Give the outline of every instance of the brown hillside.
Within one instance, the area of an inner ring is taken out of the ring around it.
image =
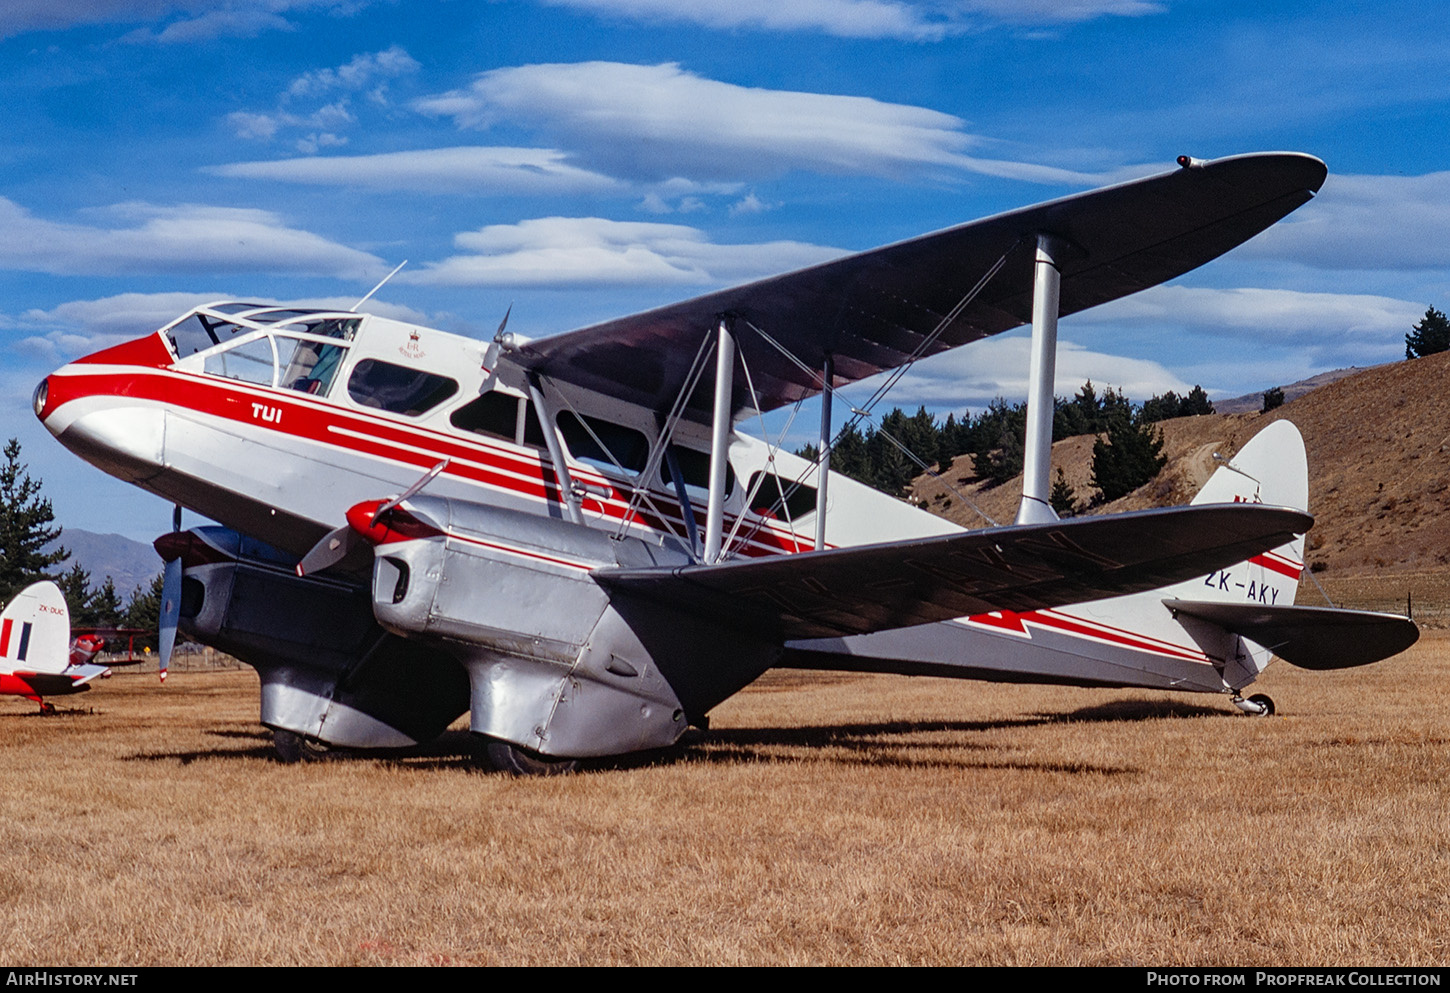
[[[1368,369],[1324,386],[1269,413],[1219,414],[1171,420],[1161,424],[1169,463],[1157,479],[1122,499],[1089,512],[1104,513],[1186,503],[1214,469],[1213,452],[1229,457],[1270,421],[1285,417],[1296,423],[1306,442],[1310,477],[1310,509],[1318,519],[1310,538],[1309,561],[1323,564],[1321,578],[1360,575],[1370,571],[1419,572],[1441,569],[1450,561],[1450,388],[1450,353]],[[1021,478],[989,490],[976,480],[969,457],[959,458],[946,478],[987,514],[1004,524],[1012,521],[1021,493]],[[1082,501],[1090,492],[1092,437],[1078,437],[1054,444],[1053,458]],[[971,527],[983,527],[986,521],[928,476],[913,483],[912,497],[945,517]]]

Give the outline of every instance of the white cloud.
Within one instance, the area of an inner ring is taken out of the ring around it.
[[[753,214],[763,212],[771,209],[773,205],[763,202],[753,191],[730,206],[729,211],[731,215]]]
[[[224,37],[252,38],[268,30],[294,30],[293,25],[285,17],[271,11],[259,9],[231,8],[211,11],[194,18],[176,21],[153,35],[143,30],[131,33],[125,40],[134,43],[149,41],[161,44],[189,44]]]
[[[313,155],[322,148],[343,146],[348,143],[348,138],[325,132],[311,134],[295,141],[295,147],[305,155]]]
[[[1085,21],[1105,16],[1141,16],[1166,12],[1168,5],[1166,0],[960,0],[952,6],[965,12],[987,16],[1005,23],[1024,24],[1047,24]]]
[[[339,130],[355,122],[356,118],[349,109],[348,102],[344,99],[319,108],[310,114],[300,115],[284,111],[265,113],[242,111],[232,112],[225,118],[239,138],[269,141],[283,128],[311,128]],[[344,144],[346,139],[339,139],[332,144]],[[314,141],[314,152],[318,144]]]
[[[102,212],[136,223],[122,228],[56,222],[39,218],[10,200],[0,197],[0,268],[65,275],[112,275],[169,272],[235,271],[337,276],[352,279],[375,278],[387,270],[376,257],[286,225],[277,215],[263,210],[195,205],[167,207],[136,203],[117,205]]]
[[[505,67],[480,74],[469,87],[414,101],[414,107],[426,114],[451,117],[461,129],[485,129],[505,120],[534,128],[574,152],[583,165],[637,180],[766,178],[794,170],[890,176],[971,172],[1033,182],[1087,186],[1142,172],[1138,167],[1106,173],[1084,173],[1037,164],[984,158],[966,153],[981,140],[965,132],[962,119],[939,111],[862,97],[750,88],[704,78],[673,64],[649,66],[602,62]]]
[[[227,120],[232,126],[235,134],[241,138],[267,141],[274,137],[281,123],[274,115],[246,112],[235,112],[228,115]]]
[[[1425,304],[1370,294],[1329,293],[1260,288],[1220,289],[1162,285],[1072,316],[1073,325],[1162,326],[1184,336],[1249,338],[1266,347],[1301,350],[1312,363],[1369,365],[1403,357],[1405,332],[1424,314]]]
[[[916,41],[932,41],[997,24],[1052,24],[1087,20],[1102,16],[1132,16],[1162,12],[1166,4],[1149,0],[956,0],[952,2],[905,2],[901,0],[699,0],[684,4],[669,0],[543,0],[552,5],[588,11],[602,15],[653,21],[687,22],[717,29],[749,28],[771,31],[816,31],[833,36],[853,38],[888,38]]]
[[[263,179],[306,184],[444,193],[468,193],[474,195],[595,193],[623,192],[624,184],[605,175],[570,165],[566,153],[550,149],[470,146],[356,156],[337,156],[234,163],[212,168],[211,173],[234,178]]]
[[[168,23],[158,31],[139,29],[125,36],[129,42],[191,42],[223,36],[252,37],[264,30],[291,29],[295,26],[282,15],[303,10],[321,10],[341,14],[366,6],[372,0],[8,0],[0,6],[0,38],[36,31],[63,30],[82,25]]]
[[[361,90],[373,84],[376,80],[396,77],[418,71],[420,64],[400,46],[394,45],[380,52],[357,54],[345,65],[308,72],[294,79],[286,91],[286,96],[290,98],[313,96],[339,89],[349,91]]]
[[[351,107],[350,92],[367,90],[366,101],[378,107],[388,107],[386,80],[418,71],[419,64],[401,47],[395,45],[381,52],[357,54],[345,65],[311,71],[295,78],[278,98],[278,109],[270,112],[238,111],[228,114],[226,119],[238,137],[269,142],[284,128],[313,129],[312,133],[295,140],[294,145],[306,154],[314,154],[320,148],[345,144],[347,139],[337,133],[356,123],[357,118]],[[343,91],[338,97],[307,112],[294,109],[299,102],[328,97],[336,91]]]
[[[455,244],[466,252],[399,276],[398,280],[424,284],[464,286],[507,286],[702,285],[743,281],[821,262],[843,253],[838,249],[795,242],[722,245],[712,243],[702,231],[688,226],[650,222],[623,222],[597,218],[548,217],[507,225],[494,225],[455,236]]]
[[[1450,171],[1416,176],[1364,175],[1330,175],[1315,200],[1243,247],[1244,255],[1287,259],[1326,269],[1430,269],[1450,266]]]
[[[0,9],[0,37],[7,37],[35,30],[61,30],[82,24],[127,23],[156,20],[186,6],[181,0],[8,0]]]
[[[925,405],[931,408],[981,408],[998,396],[1015,402],[1027,397],[1030,339],[1024,334],[992,337],[917,363],[888,396],[887,403],[908,408]],[[1111,386],[1140,401],[1170,390],[1183,394],[1193,387],[1158,362],[1093,351],[1071,340],[1059,339],[1055,372],[1054,394],[1066,396],[1075,393],[1087,379],[1092,381],[1099,390]],[[873,377],[852,388],[853,395],[866,387],[874,389],[877,380]]]

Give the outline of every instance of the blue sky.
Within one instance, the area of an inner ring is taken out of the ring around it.
[[[1138,397],[1200,383],[1214,396],[1238,395],[1334,368],[1402,358],[1404,332],[1428,307],[1450,304],[1450,172],[1445,171],[1450,14],[1429,3],[1332,4],[1179,0],[592,0],[9,0],[0,9],[0,435],[19,436],[64,525],[147,538],[168,526],[168,508],[82,464],[47,436],[28,411],[33,384],[68,358],[149,331],[201,300],[229,297],[351,304],[400,260],[410,263],[375,299],[375,310],[486,338],[512,303],[511,329],[539,336],[1172,165],[1174,157],[1292,149],[1323,157],[1331,171],[1321,196],[1259,239],[1174,283],[1063,321],[1057,391],[1069,394],[1087,377]],[[958,411],[1024,391],[1027,338],[1017,331],[918,366],[887,403]]]

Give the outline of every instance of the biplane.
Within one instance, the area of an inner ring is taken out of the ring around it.
[[[83,636],[72,640],[68,606],[59,587],[51,581],[40,581],[29,586],[15,596],[0,615],[0,694],[21,696],[38,704],[43,713],[54,713],[54,706],[43,697],[79,693],[89,689],[92,680],[109,674],[109,667],[89,662],[105,644],[101,639]]]
[[[199,307],[154,332],[64,365],[36,388],[34,411],[61,444],[105,471],[219,523],[166,533],[155,544],[166,564],[162,656],[181,629],[255,667],[261,678],[261,717],[288,758],[312,744],[389,749],[431,739],[464,713],[498,766],[516,772],[555,772],[583,759],[666,746],[766,670],[779,665],[1223,693],[1250,714],[1273,710],[1268,698],[1241,696],[1274,653],[1302,666],[1332,668],[1382,659],[1415,641],[1413,622],[1386,615],[1292,605],[1309,517],[1303,444],[1292,425],[1273,424],[1213,477],[1191,506],[1060,521],[1047,503],[1057,319],[1187,273],[1250,238],[1311,199],[1327,175],[1323,162],[1303,154],[1267,153],[1204,161],[1183,157],[1170,172],[1014,211],[612,321],[533,340],[500,328],[487,343],[367,313],[222,302]],[[1027,323],[1033,332],[1023,501],[1015,524],[970,531],[828,471],[836,389]],[[807,461],[738,430],[758,414],[821,397],[821,457]]]

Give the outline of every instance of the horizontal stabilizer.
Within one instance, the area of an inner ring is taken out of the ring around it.
[[[1408,617],[1376,612],[1322,607],[1206,602],[1170,599],[1163,602],[1176,613],[1214,623],[1235,634],[1256,642],[1297,667],[1315,670],[1343,669],[1374,663],[1403,651],[1418,641],[1419,629]]]
[[[93,680],[110,672],[107,666],[91,664],[84,664],[69,667],[62,673],[18,671],[14,675],[24,680],[27,685],[41,696],[54,696],[80,692]]]
[[[1285,543],[1312,526],[1312,516],[1296,510],[1252,504],[1219,504],[1145,511],[1024,526],[1014,526],[711,565],[596,570],[592,576],[609,591],[635,595],[671,607],[786,640],[862,634],[1000,610],[1027,611],[1143,591],[1201,576]]]

